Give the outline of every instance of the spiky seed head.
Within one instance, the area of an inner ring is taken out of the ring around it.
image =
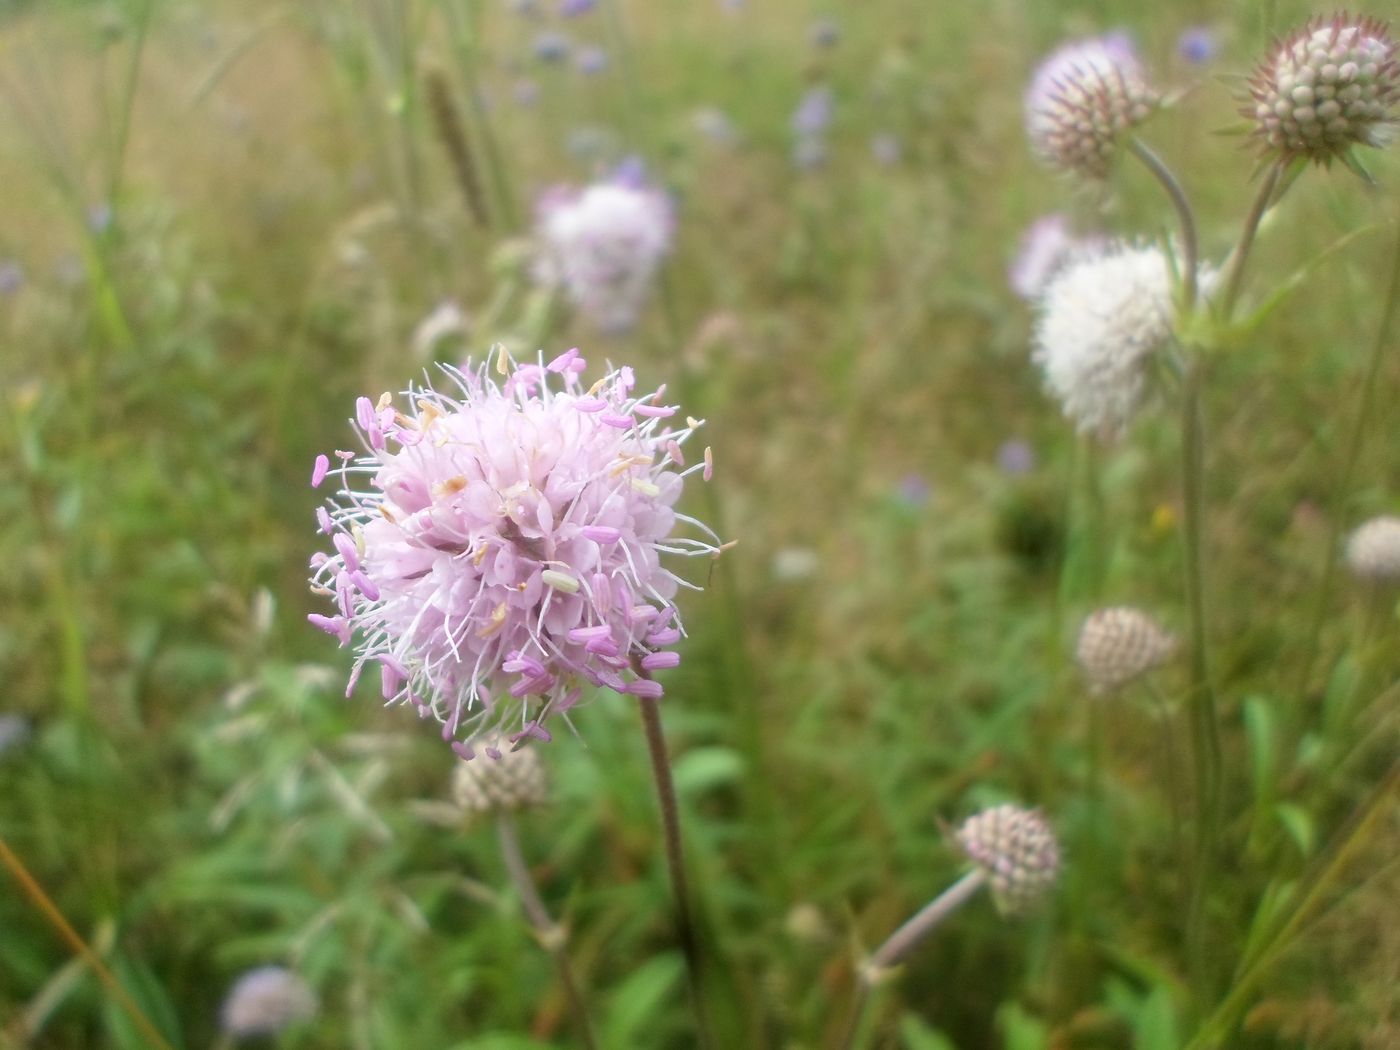
[[[1384,146],[1394,135],[1396,120],[1393,108],[1400,97],[1400,55],[1384,21],[1339,13],[1328,19],[1310,21],[1281,41],[1255,71],[1250,82],[1250,102],[1240,111],[1254,122],[1265,153],[1288,159],[1301,156],[1325,165],[1357,145]]]
[[[472,742],[470,746],[478,755],[475,761],[457,763],[453,777],[453,796],[457,804],[470,814],[483,814],[499,810],[515,811],[544,804],[548,796],[548,780],[538,754],[532,745],[522,742],[517,748],[506,737],[494,736]]]
[[[232,1039],[262,1036],[275,1036],[294,1023],[309,1019],[315,1015],[318,1006],[316,996],[304,979],[284,967],[271,965],[256,968],[245,973],[237,980],[224,1000],[221,1011],[221,1024],[224,1032]]]
[[[1070,42],[1049,55],[1036,69],[1024,100],[1028,136],[1035,152],[1051,166],[1092,179],[1104,179],[1122,136],[1151,115],[1159,100],[1146,81],[1131,44],[1122,33]]]
[[[1009,804],[1004,804],[984,810],[967,819],[956,832],[956,838],[963,851],[986,875],[997,907],[1004,914],[1021,914],[1033,907],[1054,885],[1060,869],[1060,851],[1054,832],[1038,812]]]
[[[1101,694],[1121,688],[1166,661],[1174,651],[1177,644],[1175,638],[1146,613],[1133,607],[1111,607],[1094,611],[1082,624],[1076,644],[1076,660],[1094,692]]]
[[[1400,516],[1381,516],[1366,521],[1350,535],[1346,549],[1346,560],[1352,573],[1361,579],[1379,583],[1400,583]]]

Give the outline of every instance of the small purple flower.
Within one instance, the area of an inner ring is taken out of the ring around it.
[[[533,52],[536,58],[543,63],[554,64],[563,62],[569,55],[571,48],[570,41],[564,34],[551,30],[545,30],[536,36],[533,43]]]
[[[1035,467],[1036,459],[1034,451],[1030,444],[1023,439],[1013,438],[1002,443],[997,452],[997,462],[1000,469],[1008,475],[1015,477],[1023,476],[1031,472]]]
[[[560,0],[558,10],[561,17],[576,17],[591,12],[596,6],[596,0]]]
[[[1215,58],[1219,49],[1219,43],[1216,34],[1207,26],[1193,26],[1183,30],[1178,39],[1178,52],[1185,61],[1193,65],[1203,65]]]
[[[832,118],[834,107],[834,98],[831,88],[824,83],[811,88],[804,94],[792,116],[791,123],[792,130],[799,136],[814,136],[823,133],[828,127]]]
[[[1076,257],[1101,247],[1104,242],[1102,237],[1082,237],[1071,232],[1068,218],[1060,213],[1052,213],[1041,217],[1031,224],[1022,235],[1016,256],[1008,268],[1008,282],[1015,293],[1025,299],[1036,299],[1054,275],[1068,262]]]
[[[722,111],[714,107],[703,107],[694,111],[691,117],[691,124],[695,131],[708,141],[717,146],[731,146],[738,140],[737,132],[730,118]]]
[[[828,17],[823,17],[814,22],[809,31],[809,38],[813,46],[824,49],[832,48],[840,42],[841,36],[840,26],[835,19]]]
[[[31,726],[29,720],[23,716],[15,714],[0,715],[0,760],[4,757],[5,753],[17,749],[27,741],[31,734]]]
[[[221,1025],[227,1035],[236,1039],[259,1036],[275,1036],[294,1023],[310,1019],[317,1011],[317,1000],[309,985],[300,976],[280,966],[265,966],[247,972],[238,979],[224,1001],[221,1013]]]
[[[575,55],[575,68],[581,73],[588,75],[596,75],[606,70],[609,65],[609,58],[606,50],[601,47],[593,45],[588,45],[579,48]]]
[[[902,158],[902,145],[900,141],[893,133],[881,132],[873,136],[870,143],[871,155],[877,164],[887,168],[896,166]]]
[[[928,503],[931,493],[931,488],[927,480],[918,473],[910,472],[902,477],[896,486],[895,494],[899,501],[910,507],[922,507]]]
[[[538,85],[532,80],[525,78],[521,78],[512,85],[512,98],[517,105],[523,108],[530,108],[538,103],[540,93]]]
[[[18,263],[12,260],[0,261],[0,295],[12,295],[20,290],[24,283],[24,272]]]

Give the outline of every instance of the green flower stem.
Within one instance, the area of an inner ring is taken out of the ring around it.
[[[1181,185],[1164,161],[1140,139],[1134,138],[1129,141],[1129,150],[1148,170],[1160,184],[1171,201],[1177,213],[1181,229],[1182,273],[1182,307],[1188,311],[1194,307],[1197,297],[1197,277],[1199,253],[1195,219],[1192,207]]]
[[[1387,290],[1375,339],[1371,347],[1366,373],[1348,436],[1336,489],[1332,499],[1330,521],[1317,600],[1309,625],[1304,661],[1296,688],[1293,708],[1297,709],[1306,695],[1320,646],[1320,640],[1335,579],[1338,549],[1346,516],[1346,503],[1350,493],[1364,440],[1372,422],[1380,374],[1400,298],[1400,221],[1396,221],[1396,238]]]
[[[1212,869],[1220,815],[1222,757],[1216,700],[1208,663],[1205,582],[1203,563],[1205,501],[1204,496],[1204,428],[1201,403],[1204,365],[1196,354],[1186,361],[1182,393],[1182,422],[1183,535],[1188,619],[1189,676],[1188,709],[1192,739],[1192,767],[1196,806],[1196,836],[1187,921],[1187,947],[1194,990],[1202,1002],[1208,993],[1210,946],[1205,920],[1205,905]]]
[[[1239,240],[1226,261],[1219,304],[1220,316],[1227,320],[1231,317],[1242,286],[1243,278],[1260,222],[1272,203],[1285,169],[1281,162],[1275,162],[1268,169],[1245,220]]]
[[[503,810],[497,813],[497,831],[503,858],[512,884],[519,895],[527,917],[541,944],[553,959],[570,1007],[581,1043],[588,1050],[596,1050],[597,1046],[590,1021],[587,1006],[569,960],[566,947],[567,937],[565,929],[553,919],[539,893],[520,846],[518,832],[514,818],[510,812]]]
[[[860,967],[857,987],[844,1035],[838,1045],[847,1050],[852,1050],[860,1044],[870,1008],[874,990],[890,976],[895,967],[948,916],[972,898],[985,883],[988,876],[980,867],[961,878],[899,927]]]
[[[1299,904],[1283,922],[1242,965],[1229,994],[1210,1015],[1187,1046],[1185,1050],[1206,1050],[1224,1046],[1239,1016],[1246,1008],[1256,988],[1289,949],[1303,929],[1321,910],[1328,892],[1360,850],[1390,817],[1392,796],[1400,789],[1400,762],[1396,762],[1358,810],[1350,828],[1340,833],[1335,848],[1330,849],[1312,877],[1304,880],[1305,892]]]
[[[673,895],[677,932],[686,965],[688,985],[697,1024],[697,1045],[707,1050],[715,1047],[704,991],[703,964],[685,867],[679,820],[679,808],[661,722],[658,700],[640,696],[638,700],[661,814],[667,867]]]

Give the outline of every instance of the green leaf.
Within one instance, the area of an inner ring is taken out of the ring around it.
[[[997,1023],[1004,1033],[1003,1050],[1046,1050],[1049,1045],[1048,1027],[1044,1022],[1029,1014],[1017,1003],[1011,1002],[1003,1005],[997,1012]]]
[[[1244,701],[1243,714],[1249,749],[1253,788],[1256,804],[1266,804],[1273,796],[1278,767],[1276,721],[1273,704],[1267,698],[1252,695]]]
[[[1284,802],[1277,805],[1274,810],[1276,817],[1293,840],[1305,859],[1313,854],[1316,843],[1316,828],[1312,816],[1299,805]]]
[[[683,968],[682,958],[673,953],[654,958],[633,972],[613,993],[602,1032],[602,1045],[610,1047],[646,1046],[651,1040],[642,1037],[642,1032],[656,1029],[655,1019],[681,979]]]
[[[719,747],[703,747],[685,753],[676,760],[673,766],[673,775],[677,792],[681,795],[698,794],[735,781],[742,776],[744,765],[742,756],[734,749]]]
[[[150,1023],[160,1032],[175,1050],[180,1050],[185,1044],[181,1033],[177,1011],[165,988],[152,970],[140,962],[119,953],[113,957],[111,968],[113,974]],[[124,1007],[109,994],[104,999],[105,1020],[114,1044],[122,1050],[150,1050],[150,1040]]]
[[[901,1046],[906,1050],[958,1050],[957,1046],[943,1033],[927,1026],[920,1018],[913,1014],[906,1014],[900,1019],[899,1034]]]

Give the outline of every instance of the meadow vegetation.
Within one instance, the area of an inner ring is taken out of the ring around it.
[[[84,1048],[218,1045],[224,997],[242,973],[276,963],[304,978],[318,1007],[263,1046],[523,1050],[579,1045],[567,988],[528,921],[491,819],[471,819],[453,800],[454,753],[407,709],[380,707],[377,672],[344,698],[350,656],[306,622],[329,607],[306,587],[321,494],[307,486],[316,454],[352,446],[356,402],[504,345],[527,363],[579,347],[594,365],[624,364],[707,423],[686,454],[713,447],[714,479],[688,479],[683,507],[736,546],[677,569],[706,590],[682,595],[682,665],[659,673],[715,1043],[719,1048],[831,1048],[843,1043],[867,952],[969,867],[951,829],[1000,802],[1036,808],[1060,840],[1059,883],[1028,915],[1002,916],[988,895],[971,899],[874,990],[856,1041],[909,1049],[1400,1047],[1396,591],[1347,571],[1345,538],[1366,519],[1400,510],[1393,409],[1400,384],[1400,149],[1366,151],[1373,187],[1342,164],[1304,169],[1262,224],[1240,300],[1250,324],[1181,334],[1202,339],[1204,624],[1222,767],[1215,801],[1193,786],[1193,678],[1179,380],[1163,365],[1145,409],[1113,440],[1075,433],[1030,358],[1037,311],[1010,288],[1006,271],[1030,222],[1057,210],[1099,235],[1179,245],[1175,213],[1148,169],[1125,156],[1097,189],[1048,171],[1027,147],[1022,96],[1037,61],[1066,39],[1125,29],[1167,104],[1137,131],[1176,172],[1194,204],[1202,260],[1221,267],[1261,181],[1259,147],[1237,132],[1248,74],[1275,37],[1320,12],[1300,3],[990,3],[606,0],[574,17],[505,0],[115,0],[0,3],[0,543],[10,559],[0,578],[0,1048]],[[604,1048],[697,1046],[643,735],[632,698],[599,689],[533,747],[550,782],[547,804],[514,814],[520,845]],[[555,184],[583,185],[635,160],[674,203],[674,245],[634,327],[608,333],[536,286],[530,235],[536,199]],[[1146,679],[1096,695],[1073,658],[1081,622],[1109,605],[1147,609],[1180,644]],[[1209,29],[1210,55],[1181,52],[1182,32]]]

